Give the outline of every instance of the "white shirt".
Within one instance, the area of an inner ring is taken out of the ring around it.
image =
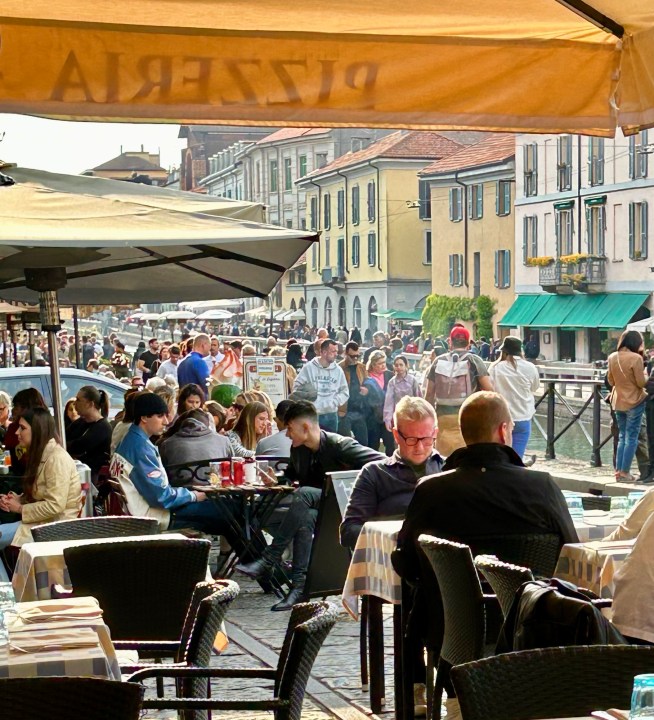
[[[210,374],[213,369],[215,365],[221,361],[224,357],[224,354],[218,352],[214,357],[211,353],[203,358],[208,367]]]
[[[519,421],[531,420],[535,412],[535,402],[533,394],[540,388],[539,374],[535,364],[515,356],[516,365],[515,369],[509,360],[504,360],[490,366],[489,372],[495,391],[502,395],[506,400],[510,409],[511,417],[514,422]]]
[[[162,362],[157,373],[157,377],[164,378],[168,375],[172,375],[177,381],[178,375],[178,367],[179,361],[175,364],[169,359],[163,362]]]

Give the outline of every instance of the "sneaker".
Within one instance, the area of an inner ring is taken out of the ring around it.
[[[414,717],[425,717],[427,713],[426,690],[425,684],[421,683],[414,683]]]

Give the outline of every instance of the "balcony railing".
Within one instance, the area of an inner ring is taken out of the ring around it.
[[[563,294],[570,293],[574,290],[585,292],[602,289],[606,281],[606,258],[602,256],[576,256],[573,262],[557,260],[549,265],[539,267],[539,283],[544,290]]]

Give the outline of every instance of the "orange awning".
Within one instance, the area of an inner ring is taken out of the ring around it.
[[[589,0],[589,4],[612,20],[610,33],[554,0],[459,0],[455,2],[409,3],[381,0],[365,4],[342,0],[319,0],[301,5],[280,0],[98,0],[3,0],[0,10],[0,111],[79,119],[311,126],[377,126],[428,129],[463,128],[536,132],[583,132],[609,136],[619,124],[629,132],[654,124],[654,7],[651,0]]]

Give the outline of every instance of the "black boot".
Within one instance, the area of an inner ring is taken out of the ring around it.
[[[262,558],[246,564],[240,564],[236,565],[235,569],[240,572],[254,579],[267,578],[270,574],[273,566],[263,558]]]
[[[305,595],[304,586],[295,587],[289,592],[288,596],[271,607],[271,611],[287,611],[292,609],[294,605],[301,602],[304,602],[309,598]]]

